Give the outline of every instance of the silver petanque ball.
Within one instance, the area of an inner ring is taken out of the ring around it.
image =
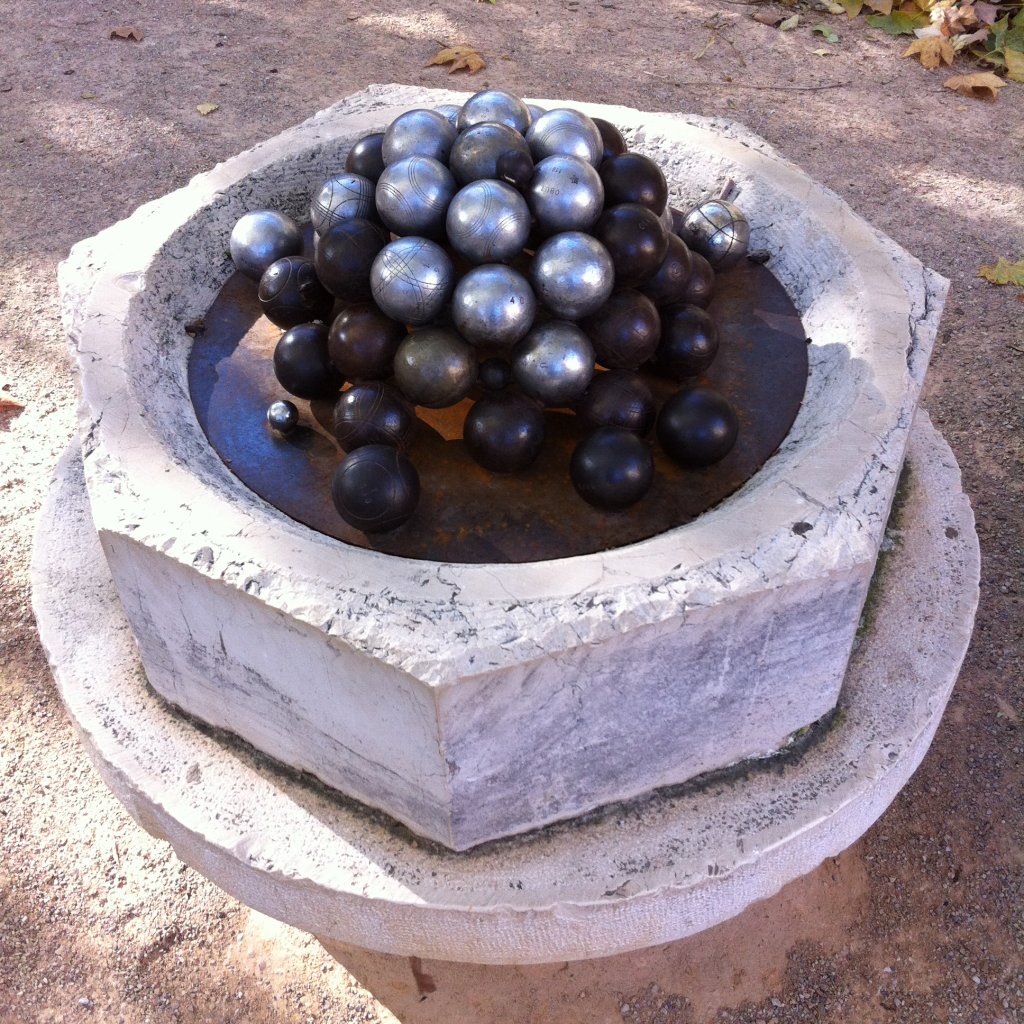
[[[258,210],[244,214],[235,224],[230,235],[229,250],[236,269],[246,276],[258,281],[269,266],[282,257],[301,254],[303,241],[301,230],[291,217],[273,210]]]
[[[399,115],[385,130],[381,153],[386,166],[411,156],[426,156],[446,163],[457,134],[456,129],[444,115],[433,110],[415,109]]]
[[[420,325],[428,323],[440,313],[451,293],[454,282],[453,266],[447,253],[436,243],[422,237],[408,236],[391,242],[384,246],[375,259],[371,268],[370,281],[373,298],[386,315],[401,323]]]
[[[377,212],[387,228],[399,235],[422,235],[436,237],[443,234],[447,209],[457,189],[456,182],[448,168],[436,159],[420,156],[412,156],[386,166],[377,183],[376,194]]]
[[[347,218],[375,219],[374,199],[375,195],[374,183],[364,176],[355,173],[345,172],[333,176],[325,181],[312,200],[310,208],[311,219],[315,232],[322,234],[337,223]]]
[[[557,316],[571,320],[579,319],[597,311],[611,295],[615,282],[614,264],[608,251],[596,238],[581,232],[571,231],[555,235],[541,243],[530,266],[530,280],[538,300]]]
[[[448,165],[457,182],[462,185],[481,179],[499,177],[497,170],[498,159],[506,152],[515,151],[529,157],[529,148],[523,135],[506,125],[494,123],[482,123],[472,126],[459,134],[449,156]]]
[[[488,89],[474,94],[463,104],[457,119],[457,127],[461,132],[478,123],[499,123],[504,124],[522,134],[526,132],[531,122],[529,110],[526,104],[513,94],[497,89]]]
[[[282,436],[287,436],[295,430],[299,422],[299,413],[295,404],[286,400],[276,400],[267,408],[266,420],[271,429]]]
[[[546,109],[536,105],[527,103],[527,107],[530,113],[531,119],[531,124],[539,118],[543,114],[547,112]]]
[[[595,361],[594,349],[586,334],[575,324],[559,320],[550,320],[535,326],[516,346],[512,355],[512,377],[523,393],[549,407],[570,406],[584,394],[593,376]]]
[[[456,404],[468,394],[477,379],[477,359],[470,345],[454,331],[448,328],[431,326],[414,331],[403,340],[396,352],[393,364],[395,384],[412,403],[429,408],[443,408]]]
[[[529,128],[526,135],[534,161],[538,163],[545,158],[554,155],[568,155],[575,156],[596,167],[603,159],[604,145],[599,129],[590,117],[576,110],[567,108],[557,108],[545,112]]]
[[[463,257],[473,263],[495,263],[509,261],[521,252],[529,236],[531,220],[529,209],[525,200],[516,189],[502,182],[487,179],[470,183],[457,192],[448,209],[446,223],[449,243]]]
[[[683,221],[683,239],[694,250],[705,257],[714,269],[726,269],[739,263],[748,252],[750,229],[746,216],[733,203],[718,199],[712,199],[699,204],[687,213]]]
[[[455,104],[442,104],[432,109],[444,116],[451,123],[453,127],[457,127],[457,120],[461,107]]]
[[[526,334],[533,324],[537,305],[535,296],[526,278],[516,270],[501,264],[490,264],[472,268],[458,282],[452,296],[452,319],[457,330],[465,339],[475,345],[490,347],[510,348]]]
[[[595,224],[603,209],[604,201],[604,187],[597,170],[590,164],[574,156],[555,155],[543,159],[537,164],[526,194],[527,202],[542,232],[548,235],[570,230],[587,231]]]

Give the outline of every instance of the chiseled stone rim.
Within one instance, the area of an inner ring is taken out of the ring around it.
[[[230,226],[247,209],[270,204],[302,216],[313,185],[333,172],[353,140],[384,125],[403,109],[465,98],[462,94],[376,85],[193,180],[187,187],[141,208],[127,220],[76,246],[61,272],[67,330],[80,362],[86,478],[97,528],[123,534],[331,634],[429,684],[444,685],[473,674],[481,663],[494,668],[608,637],[703,606],[874,562],[947,283],[854,215],[841,200],[773,153],[764,141],[731,123],[587,104],[572,104],[623,126],[631,146],[661,158],[678,203],[694,202],[728,176],[735,180],[753,225],[752,245],[772,251],[772,269],[789,290],[812,340],[808,398],[780,451],[736,494],[691,524],[613,551],[547,562],[494,566],[408,560],[351,547],[311,531],[267,505],[230,474],[207,443],[188,400],[186,323],[203,315],[231,268],[226,253]]]
[[[980,560],[974,522],[951,451],[923,414],[918,414],[908,458],[911,479],[899,522],[889,528],[895,544],[876,578],[872,621],[851,661],[838,720],[828,734],[797,761],[736,780],[683,789],[459,854],[414,839],[376,816],[241,749],[205,734],[165,706],[146,685],[131,635],[93,529],[77,446],[66,452],[43,512],[33,555],[33,602],[44,645],[71,716],[104,779],[141,825],[172,844],[178,856],[249,906],[327,939],[392,953],[483,963],[532,963],[603,956],[682,938],[730,917],[851,844],[881,814],[923,758],[940,719],[969,642],[977,603]],[[91,608],[87,625],[79,612]]]

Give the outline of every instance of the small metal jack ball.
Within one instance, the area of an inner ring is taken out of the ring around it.
[[[274,432],[282,436],[287,436],[293,433],[299,422],[299,413],[295,404],[286,400],[276,400],[269,405],[266,415],[266,419],[269,426]]]

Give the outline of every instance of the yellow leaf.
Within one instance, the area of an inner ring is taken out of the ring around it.
[[[1006,83],[992,72],[983,72],[966,75],[952,76],[943,83],[945,87],[969,97],[981,99],[995,100],[998,94],[998,90],[1005,87]]]
[[[863,6],[862,0],[840,0],[843,6],[849,19],[852,20],[858,16]]]
[[[1024,83],[1024,53],[1014,49],[1004,48],[1004,57],[1006,62],[1007,72],[1007,76],[1014,81]]]
[[[1024,287],[1024,258],[1012,264],[1006,258],[1000,258],[995,265],[984,265],[979,270],[978,275],[993,283],[1000,285],[1011,284],[1018,287]]]
[[[460,44],[443,49],[427,62],[426,66],[450,64],[449,74],[462,70],[466,70],[468,74],[475,74],[486,66],[484,61],[474,48],[466,44]]]
[[[219,109],[219,105],[211,102],[204,102],[197,105],[196,110],[200,115],[205,116]]]
[[[888,16],[892,13],[893,5],[893,0],[864,0],[865,5],[869,7],[876,12],[884,16]]]
[[[952,44],[945,38],[931,36],[918,39],[911,43],[902,56],[906,57],[917,55],[922,65],[927,69],[932,70],[936,68],[944,61],[947,65],[954,63],[954,50]]]

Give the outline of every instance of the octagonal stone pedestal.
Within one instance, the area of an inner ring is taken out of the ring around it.
[[[82,383],[82,448],[90,512],[150,685],[169,702],[456,850],[531,829],[785,748],[794,734],[828,714],[836,704],[897,480],[946,285],[754,136],[735,126],[679,116],[573,103],[620,126],[630,146],[659,160],[672,187],[672,203],[685,208],[732,177],[753,227],[752,246],[770,251],[772,268],[798,309],[810,341],[810,379],[801,413],[779,452],[740,491],[692,523],[634,545],[551,562],[494,566],[406,560],[342,544],[296,524],[247,490],[211,450],[196,420],[187,389],[188,323],[200,319],[231,269],[226,250],[231,226],[247,210],[270,206],[303,217],[314,187],[340,167],[351,143],[408,109],[463,97],[391,86],[371,88],[205,175],[75,249],[61,275],[68,332],[78,356]]]

